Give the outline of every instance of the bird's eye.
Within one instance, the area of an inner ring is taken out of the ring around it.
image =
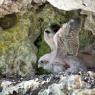
[[[45,32],[49,34],[51,32],[47,30]]]
[[[43,59],[42,61],[41,59],[40,63],[44,63]]]
[[[45,64],[47,64],[49,62],[45,60],[41,60],[40,63]]]

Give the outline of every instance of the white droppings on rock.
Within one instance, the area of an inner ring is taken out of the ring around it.
[[[35,80],[23,81],[21,83],[18,83],[19,84],[13,85],[14,83],[9,81],[3,81],[1,86],[3,87],[3,91],[2,91],[3,95],[5,95],[11,93],[12,95],[13,91],[15,91],[18,92],[19,89],[25,89],[23,90],[24,92],[23,93],[26,93],[29,88],[32,88],[33,91],[35,89],[38,88],[41,85],[43,84],[43,82],[41,84],[40,81],[38,81],[38,79]],[[44,83],[45,83],[45,82]]]
[[[9,86],[10,86],[12,82],[8,81],[3,81],[1,84],[1,88],[2,86],[4,90],[5,89]]]

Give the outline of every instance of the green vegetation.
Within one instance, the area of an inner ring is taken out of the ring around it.
[[[50,52],[50,48],[49,47],[45,42],[43,38],[43,34],[42,33],[36,41],[35,44],[38,48],[38,54],[37,52],[38,59],[46,53]]]
[[[9,49],[17,47],[19,42],[25,39],[27,36],[30,23],[28,22],[30,22],[28,18],[27,19],[21,18],[23,19],[18,19],[17,23],[12,27],[11,28],[5,29],[0,32],[0,55],[5,54],[7,52],[9,51],[7,50],[11,50]]]
[[[86,31],[82,30],[80,33],[79,37],[80,43],[80,49],[85,47],[86,46],[87,46],[92,43],[95,42],[95,37],[92,33],[91,31]]]

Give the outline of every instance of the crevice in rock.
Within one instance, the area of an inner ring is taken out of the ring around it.
[[[8,29],[14,26],[15,26],[15,25],[17,21],[17,17],[15,13],[12,14],[10,14],[5,16],[1,18],[0,19],[0,27],[3,29]]]

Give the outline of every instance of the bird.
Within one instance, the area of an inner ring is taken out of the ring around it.
[[[38,67],[42,67],[44,69],[51,71],[52,73],[56,73],[63,72],[63,71],[67,73],[76,73],[80,71],[87,71],[87,69],[85,65],[83,64],[82,60],[77,58],[77,56],[79,45],[79,39],[78,37],[81,25],[81,19],[79,18],[74,18],[76,19],[72,19],[66,23],[64,23],[61,27],[60,29],[59,25],[53,25],[54,26],[56,26],[52,28],[52,26],[51,24],[51,27],[47,28],[44,32],[44,38],[46,43],[50,46],[51,50],[51,52],[42,56],[39,60],[38,63]],[[53,29],[56,28],[58,29]]]

